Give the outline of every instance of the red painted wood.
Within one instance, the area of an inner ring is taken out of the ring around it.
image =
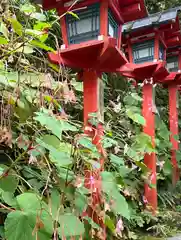
[[[153,78],[153,82],[160,82],[160,79],[165,79],[169,74],[168,70],[167,70],[165,65],[166,63],[162,61],[159,61],[155,62],[147,62],[142,64],[138,64],[130,63],[129,66],[130,71],[124,71],[124,69],[117,70],[125,77],[133,78],[136,80],[140,81],[144,81],[146,79],[150,79],[151,77]],[[131,62],[131,59],[130,60]]]
[[[129,62],[132,63],[133,63],[133,53],[130,39],[128,38],[127,40],[128,48]]]
[[[125,22],[134,21],[132,20],[140,19],[144,17],[147,17],[148,13],[147,14],[146,6],[144,0],[119,0],[121,11]],[[138,11],[129,11],[134,8]],[[138,5],[140,7],[137,7]],[[125,9],[126,7],[127,9],[127,10]],[[136,4],[137,6],[135,6]]]
[[[83,91],[84,97],[84,122],[85,126],[87,125],[88,117],[89,113],[94,113],[98,111],[98,107],[97,102],[98,104],[97,86],[98,77],[96,72],[92,71],[84,71],[83,75],[84,93]]]
[[[168,88],[169,92],[169,113],[170,131],[171,133],[170,140],[172,144],[171,159],[172,164],[173,166],[172,181],[174,185],[176,184],[179,179],[179,171],[177,162],[176,157],[176,151],[178,150],[179,146],[178,141],[174,139],[174,136],[177,136],[177,138],[179,133],[178,128],[178,120],[177,101],[177,86],[174,82],[173,84],[170,84]]]
[[[116,39],[112,38],[106,38],[105,36],[104,40],[93,40],[91,41],[78,44],[69,45],[69,47],[65,49],[63,49],[57,53],[49,53],[49,57],[52,62],[58,64],[56,63],[73,68],[84,69],[90,69],[90,68],[103,72],[115,72],[117,68],[118,69],[120,68],[128,62],[126,58],[120,49],[117,48],[116,45],[117,44]],[[112,59],[111,56],[115,56]],[[110,60],[111,57],[111,62]]]
[[[181,70],[181,50],[179,50],[179,70]]]
[[[180,36],[174,36],[172,37],[168,39],[167,38],[166,44],[170,47],[174,46],[179,45],[180,40],[179,37]]]
[[[156,32],[155,37],[155,41],[154,54],[154,59],[159,60],[159,34],[160,33]]]
[[[108,36],[108,2],[107,0],[103,0],[101,1],[100,12],[100,35]]]
[[[108,0],[109,4],[109,6],[115,17],[118,22],[118,24],[123,24],[124,23],[124,19],[123,18],[120,10],[120,6],[115,2],[117,1],[109,0]],[[101,0],[104,1],[106,0]]]
[[[152,94],[153,96],[153,86],[150,84],[144,84],[143,89],[143,101],[142,112],[146,122],[145,126],[143,128],[144,133],[149,135],[152,139],[152,143],[154,147],[155,145],[155,119],[154,114],[152,110],[153,99]],[[151,153],[153,154],[146,154],[144,158],[144,162],[150,171],[150,174],[149,179],[150,183],[156,185],[156,157],[155,153]],[[145,199],[148,201],[148,205],[150,205],[154,214],[157,208],[157,192],[156,188],[151,188],[150,189],[149,184],[145,184]]]
[[[68,40],[67,29],[65,19],[65,17],[62,17],[60,19],[61,29],[63,42],[66,48],[69,44]],[[61,16],[61,14],[59,15]]]

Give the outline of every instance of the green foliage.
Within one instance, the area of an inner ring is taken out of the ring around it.
[[[81,223],[77,216],[72,215],[74,214],[68,213],[70,214],[61,215],[59,216],[59,220],[60,226],[58,230],[60,236],[68,237],[75,236],[81,236],[84,232],[84,226],[82,222]]]
[[[168,129],[165,114],[166,108],[164,102],[158,104],[161,116],[157,117],[156,148],[154,148],[150,137],[142,133],[142,128],[146,124],[141,112],[142,99],[139,86],[136,92],[129,82],[115,75],[103,75],[105,86],[105,134],[101,142],[106,151],[104,169],[101,173],[101,181],[95,177],[91,179],[99,190],[104,204],[96,204],[92,206],[92,196],[94,189],[87,189],[84,185],[85,177],[84,170],[87,169],[98,173],[102,166],[100,160],[101,154],[88,135],[82,133],[83,126],[82,119],[82,101],[83,83],[75,81],[75,74],[68,70],[50,63],[46,53],[57,48],[61,40],[59,32],[59,20],[54,11],[44,13],[39,6],[22,1],[13,0],[8,13],[3,15],[0,19],[0,49],[1,53],[0,66],[1,116],[0,139],[2,155],[0,166],[0,191],[2,222],[0,234],[4,240],[47,240],[68,238],[80,239],[80,237],[90,239],[90,231],[93,239],[101,239],[102,235],[101,228],[90,216],[81,216],[91,205],[96,214],[100,216],[107,228],[108,239],[135,239],[137,228],[148,229],[155,234],[163,234],[166,224],[154,217],[148,212],[144,211],[144,205],[142,201],[143,185],[147,177],[148,170],[143,161],[145,153],[156,152],[158,157],[158,182],[160,206],[171,207],[179,199],[177,195],[168,194],[166,185],[170,184],[172,167],[169,157],[171,146],[169,142],[170,133]],[[95,127],[99,123],[95,114],[91,114],[91,122]],[[117,233],[117,223],[123,221],[121,233]],[[160,3],[152,1],[153,5],[149,7],[154,11]],[[159,90],[159,96],[166,96],[164,90]],[[176,157],[179,163],[181,159],[179,150]],[[67,12],[77,18],[76,14],[72,12]],[[159,224],[157,228],[155,223]]]

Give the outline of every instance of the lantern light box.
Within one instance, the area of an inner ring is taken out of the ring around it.
[[[178,60],[178,56],[168,56],[167,59],[167,68],[169,71],[170,72],[177,72],[179,69]]]
[[[79,19],[78,19],[70,14],[67,14],[66,17],[67,28],[68,36],[68,40],[69,44],[73,44],[80,43],[86,41],[97,39],[100,34],[100,3],[96,3],[82,10],[77,11],[75,12],[77,15]],[[112,12],[109,8],[108,15],[108,35],[111,37],[118,38],[118,35],[119,23]]]
[[[168,68],[169,72],[170,72],[174,73],[173,72],[177,73],[180,72],[181,68],[181,50],[180,43],[178,46],[170,47],[168,48],[167,53],[167,70]]]
[[[143,42],[137,43],[133,43],[132,47],[133,61],[134,63],[138,64],[146,62],[153,62],[154,60],[155,47],[155,43],[154,39],[149,40],[145,41],[142,43]],[[159,46],[159,60],[164,60],[164,51],[165,49],[162,43],[160,41]]]
[[[169,47],[167,50],[167,65],[166,65],[168,70],[170,73],[166,78],[162,79],[161,80],[160,82],[166,86],[170,84],[170,83],[174,83],[176,87],[176,85],[180,85],[181,81],[181,49],[180,44],[177,46],[173,47]]]

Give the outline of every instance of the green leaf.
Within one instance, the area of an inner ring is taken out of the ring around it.
[[[180,151],[176,151],[176,156],[177,162],[180,162],[181,158],[181,152]]]
[[[133,170],[125,166],[120,166],[122,167],[119,167],[118,171],[119,175],[123,178],[127,176],[127,175]]]
[[[64,235],[64,237],[79,236],[83,235],[85,230],[84,229],[84,225],[79,219],[79,218],[74,215],[70,213],[71,214],[67,214],[59,216],[59,220],[60,226],[58,229],[59,236],[61,239]]]
[[[48,63],[48,66],[52,68],[54,71],[59,72],[60,72],[60,68],[59,65],[54,64],[50,63]]]
[[[147,172],[148,170],[147,166],[142,162],[138,161],[133,162],[135,163],[135,165],[139,167],[142,171],[143,172]]]
[[[26,34],[27,34],[34,37],[38,39],[42,42],[43,42],[47,39],[48,35],[49,34],[46,34],[42,31],[37,30],[33,29],[27,29],[25,30]]]
[[[2,192],[2,198],[5,203],[12,207],[16,207],[17,206],[17,202],[15,198],[13,193],[9,192]]]
[[[26,28],[25,33],[38,38],[42,35],[45,33],[43,31],[39,31],[34,29],[27,29]]]
[[[44,143],[51,146],[57,150],[61,152],[64,152],[69,154],[69,156],[71,155],[72,145],[66,142],[61,142],[56,136],[52,135],[45,134],[47,135],[43,135],[41,139]],[[48,148],[51,152],[52,149]],[[44,147],[47,148],[46,146]]]
[[[46,16],[42,13],[35,12],[31,14],[30,17],[38,20],[44,22],[42,21],[46,21]]]
[[[12,27],[14,31],[15,32],[20,36],[24,35],[23,34],[23,27],[22,26],[17,19],[13,18],[11,18],[9,19],[12,25]]]
[[[177,141],[179,141],[179,136],[178,135],[174,135],[173,138]]]
[[[31,13],[36,12],[36,10],[35,6],[34,6],[29,3],[27,3],[20,6],[20,11],[22,11],[22,12],[30,14]]]
[[[72,162],[72,160],[70,156],[68,156],[70,155],[64,152],[61,152],[57,150],[54,149],[53,151],[50,151],[50,158],[52,162],[56,165],[61,166],[66,166],[71,164]]]
[[[48,145],[49,145],[55,148],[56,149],[58,149],[60,146],[60,141],[56,136],[47,134],[45,135],[43,135],[41,139],[42,141]]]
[[[5,65],[3,61],[0,61],[0,70],[5,70]]]
[[[105,224],[114,234],[115,228],[115,226],[113,221],[107,214],[105,217]]]
[[[125,154],[130,158],[136,160],[137,161],[141,161],[139,160],[143,159],[143,156],[139,154],[138,153],[138,152],[133,149],[134,148],[128,147],[124,153]]]
[[[34,30],[43,31],[43,30],[51,28],[52,24],[51,26],[51,23],[47,22],[43,22],[40,21],[36,22],[36,23],[33,27]]]
[[[27,45],[29,44],[23,45],[23,43],[17,43],[15,47],[17,49],[13,52],[21,52],[25,54],[30,54],[34,52],[33,48],[31,47],[33,46]]]
[[[9,34],[8,30],[6,26],[2,21],[0,24],[0,31],[8,40],[8,34]]]
[[[40,230],[36,236],[35,226],[37,218],[37,213],[35,212],[27,212],[19,211],[15,211],[10,213],[9,213],[6,219],[5,224],[5,235],[7,240],[36,240],[37,238],[38,237],[39,240],[50,240],[51,238],[51,234],[49,234],[44,231]],[[39,219],[40,223],[39,224],[42,222],[41,226],[42,225],[44,225],[44,222],[41,221],[41,219]],[[13,228],[13,232],[12,230]]]
[[[85,218],[84,216],[84,220],[85,220],[90,224],[92,228],[99,230],[100,228],[100,226],[93,221],[90,217],[86,216]]]
[[[131,96],[137,101],[142,102],[142,98],[136,93],[131,93]]]
[[[54,49],[41,42],[36,40],[32,40],[31,42],[30,40],[30,44],[35,47],[48,51],[52,52],[56,51]]]
[[[17,177],[15,175],[14,177],[14,172],[12,171],[10,171],[8,175],[9,176],[6,176],[0,177],[0,187],[3,191],[8,192],[14,193],[18,185],[18,181],[19,182]],[[0,168],[5,170],[3,171],[5,172],[8,168],[8,167],[4,165],[0,165]]]
[[[8,44],[8,40],[6,38],[2,37],[0,37],[0,46],[1,44],[4,45]]]
[[[50,152],[50,154],[49,155],[51,160],[55,165],[60,166],[64,166],[68,165],[72,163],[72,160],[70,156],[70,152],[68,153],[65,148],[63,151],[60,149],[55,148],[55,147],[51,145],[53,144],[48,144],[43,141],[40,139],[36,139],[36,142],[41,146],[49,150]]]
[[[87,198],[80,190],[76,190],[74,203],[77,211],[78,211],[79,215],[80,214],[86,210],[88,204],[87,203]]]
[[[0,177],[4,172],[4,167],[3,166],[5,165],[1,166],[0,167]]]
[[[92,139],[91,139],[87,137],[81,137],[78,141],[79,144],[83,146],[83,147],[88,149],[94,152],[98,151],[97,150],[96,146],[92,143]]]
[[[35,120],[40,122],[41,125],[46,127],[48,129],[56,136],[60,139],[62,138],[62,131],[77,131],[77,128],[74,126],[68,123],[67,121],[63,120],[58,120],[52,115],[50,115],[46,112],[37,112],[36,115],[38,116],[34,117]]]
[[[27,212],[30,211],[30,212],[40,210],[42,206],[42,203],[40,198],[37,194],[33,193],[24,193],[22,194],[17,196],[17,201],[19,206],[21,210],[23,210]]]
[[[72,171],[71,170],[60,167],[59,167],[57,171],[58,172],[58,176],[65,181],[66,180],[71,182],[72,181],[75,179],[75,173]]]
[[[53,189],[51,195],[51,209],[52,215],[54,219],[55,220],[56,220],[58,215],[58,210],[60,206],[60,198],[61,196],[59,192],[55,189]]]
[[[46,127],[48,129],[56,136],[60,139],[61,139],[62,131],[62,127],[58,120],[53,116],[51,116],[47,114],[40,112],[36,113],[37,116],[33,118],[40,123],[41,125]]]
[[[5,239],[5,231],[4,226],[0,226],[0,235],[2,239]]]
[[[115,178],[111,172],[109,172],[103,171],[105,172],[101,172],[102,182],[102,188],[103,192],[104,192],[110,196],[112,195],[112,192],[117,190],[117,186],[116,183]]]
[[[103,146],[106,150],[106,148],[110,148],[117,145],[117,141],[113,139],[108,137],[104,137],[102,143],[103,141]]]
[[[83,83],[81,82],[72,81],[71,83],[77,91],[83,92]]]
[[[114,191],[111,199],[112,199],[113,204],[111,205],[111,209],[112,209],[114,213],[119,215],[119,214],[127,219],[131,218],[130,217],[130,213],[127,202],[126,201],[125,197],[122,196],[119,191]]]
[[[34,228],[33,224],[35,223],[30,222],[28,214],[20,211],[14,211],[16,212],[11,212],[7,217],[5,223],[5,235],[8,240],[32,240],[36,238],[32,236],[32,233]],[[13,232],[12,230],[13,228]]]
[[[79,19],[78,15],[75,13],[71,11],[66,12],[71,15],[77,19]]]
[[[164,164],[163,169],[164,174],[167,175],[171,175],[172,171],[172,165],[169,159],[167,159]]]
[[[129,219],[130,215],[128,205],[124,197],[121,195],[117,186],[115,178],[111,172],[103,172],[101,173],[102,179],[102,189],[105,194],[109,197],[109,201],[112,201],[111,208],[115,214],[119,214],[128,219]]]
[[[146,122],[145,121],[144,117],[137,113],[132,112],[130,109],[126,111],[127,116],[135,122],[141,125],[145,125]]]
[[[117,156],[113,154],[110,154],[110,162],[114,164],[119,166],[120,165],[124,166],[124,159]]]

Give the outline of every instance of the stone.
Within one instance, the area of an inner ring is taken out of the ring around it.
[[[179,235],[177,236],[168,238],[167,240],[181,240],[181,235]]]

